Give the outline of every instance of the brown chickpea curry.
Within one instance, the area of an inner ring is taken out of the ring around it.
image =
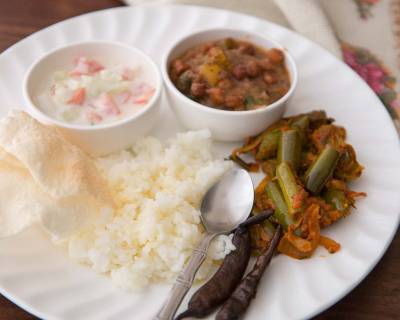
[[[200,44],[187,50],[180,56],[172,61],[169,68],[169,74],[173,83],[187,97],[202,104],[213,108],[233,111],[254,110],[268,105],[278,100],[287,93],[290,87],[290,79],[285,64],[285,57],[283,51],[275,48],[265,49],[256,46],[249,42],[230,38]]]

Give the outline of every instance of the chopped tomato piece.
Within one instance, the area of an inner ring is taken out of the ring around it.
[[[133,102],[139,104],[144,104],[148,102],[149,98],[148,96],[139,96],[141,97],[137,97],[133,99]]]
[[[300,189],[293,197],[293,208],[295,209],[299,209],[303,205],[304,201],[307,197],[308,195],[306,191],[302,188],[300,188]]]
[[[104,69],[104,66],[102,65],[98,62],[94,60],[89,60],[89,65],[90,73],[95,73],[100,71]]]
[[[116,115],[120,114],[121,112],[114,100],[112,96],[108,93],[103,93],[100,97],[100,103],[102,107],[107,114]]]
[[[144,83],[142,83],[137,89],[135,93],[136,93],[135,98],[134,96],[133,101],[134,103],[143,104],[147,103],[154,93],[155,89],[152,87]]]
[[[67,102],[69,104],[82,105],[85,99],[86,93],[86,92],[85,88],[77,88],[73,93],[71,97]]]
[[[102,65],[98,62],[94,60],[89,59],[85,57],[81,57],[77,59],[75,67],[70,73],[70,75],[76,76],[85,75],[91,75],[104,69],[104,66]]]

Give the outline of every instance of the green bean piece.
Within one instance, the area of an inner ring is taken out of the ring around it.
[[[299,187],[298,186],[294,175],[290,166],[287,162],[282,162],[277,166],[276,173],[277,179],[287,206],[289,214],[292,215],[297,211],[294,207],[294,201],[295,197],[299,191]]]
[[[261,161],[275,156],[278,148],[278,144],[280,135],[280,131],[278,130],[273,130],[275,131],[268,132],[264,134],[255,157],[256,161]]]
[[[310,122],[310,120],[308,116],[307,115],[303,115],[303,116],[298,117],[294,119],[292,123],[291,122],[292,127],[294,127],[299,130],[304,132],[308,130]]]
[[[339,158],[339,153],[333,146],[327,145],[325,147],[306,172],[304,178],[305,186],[308,190],[314,194],[318,194],[332,175],[337,165]]]
[[[267,219],[268,220],[265,220],[262,224],[263,227],[266,233],[271,237],[272,237],[275,231],[275,227],[271,221]]]
[[[288,211],[288,206],[287,206],[278,183],[274,181],[270,181],[267,186],[266,190],[268,197],[272,200],[275,205],[275,210],[273,215],[275,218],[284,229],[287,230],[288,226],[294,222]]]
[[[290,164],[292,168],[296,170],[300,164],[301,150],[301,144],[300,137],[297,130],[288,130],[281,133],[278,145],[278,163],[286,162]]]
[[[333,208],[341,212],[345,213],[349,210],[350,204],[348,200],[345,195],[344,191],[338,189],[330,188],[324,192],[322,196],[326,202],[333,206]]]
[[[310,120],[308,116],[307,115],[303,115],[303,116],[295,118],[291,124],[291,125],[293,128],[298,130],[302,144],[304,144],[306,141],[306,135],[310,125]]]

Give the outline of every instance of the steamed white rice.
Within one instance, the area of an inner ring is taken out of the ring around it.
[[[148,137],[136,143],[131,149],[96,160],[97,164],[108,180],[117,208],[114,213],[106,210],[94,227],[72,237],[67,240],[68,252],[71,257],[90,266],[98,272],[109,274],[114,282],[119,286],[126,289],[140,288],[155,282],[173,282],[195,247],[201,239],[204,231],[200,221],[199,205],[203,196],[207,190],[231,165],[230,161],[213,160],[211,153],[211,140],[209,131],[199,131],[179,134],[165,146],[157,139]],[[229,236],[220,236],[212,243],[208,257],[197,275],[197,279],[205,279],[214,268],[217,262],[225,257],[234,247]]]

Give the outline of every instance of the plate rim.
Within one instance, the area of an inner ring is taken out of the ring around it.
[[[122,6],[102,9],[84,13],[54,23],[46,27],[36,31],[28,36],[21,39],[4,50],[0,54],[1,61],[5,55],[12,54],[11,51],[16,49],[20,45],[27,40],[27,41],[41,33],[47,32],[61,24],[69,22],[90,15],[101,14],[107,11],[127,11],[155,7],[172,8],[206,10],[223,12],[257,20],[283,30],[286,32],[291,33],[299,37],[304,41],[317,47],[329,55],[355,75],[364,88],[372,92],[375,100],[384,109],[387,120],[390,124],[391,135],[397,138],[397,146],[400,151],[400,138],[392,118],[387,109],[369,86],[360,78],[358,74],[343,61],[338,58],[325,48],[301,34],[295,31],[271,21],[247,14],[231,10],[206,6],[182,4],[142,4],[131,6]],[[328,302],[320,304],[318,308],[308,314],[310,319],[325,311],[336,304],[351,292],[369,275],[381,260],[392,243],[400,225],[400,213],[397,213],[397,218],[396,225],[393,229],[381,252],[377,255],[364,273],[355,281],[335,298]],[[42,319],[60,319],[59,317],[42,312],[26,303],[16,296],[10,293],[0,285],[0,293],[10,301],[31,314]]]

